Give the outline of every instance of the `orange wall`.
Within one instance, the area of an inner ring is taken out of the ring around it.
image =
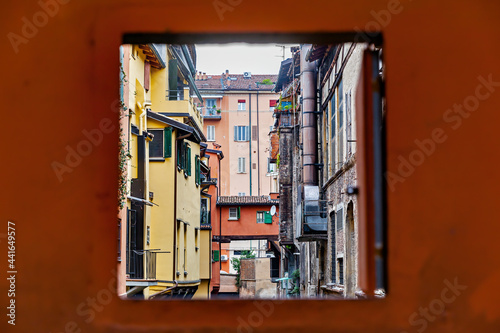
[[[16,222],[18,273],[16,283],[16,326],[9,325],[3,311],[0,332],[238,332],[414,332],[426,325],[425,332],[498,332],[500,319],[498,282],[500,278],[500,214],[496,184],[500,184],[499,161],[500,90],[497,84],[468,118],[459,118],[461,126],[452,128],[443,119],[444,113],[474,96],[480,77],[500,81],[499,2],[486,0],[401,1],[396,13],[382,21],[380,14],[394,9],[394,1],[376,0],[306,2],[301,0],[288,0],[285,12],[282,2],[262,1],[232,1],[231,9],[217,11],[212,1],[88,0],[66,1],[48,21],[27,37],[22,37],[23,17],[30,21],[41,9],[38,1],[5,1],[0,4],[0,28],[4,37],[0,39],[2,53],[0,90],[4,99],[2,139],[2,189],[0,193],[1,253],[6,254],[7,221]],[[116,247],[118,120],[111,106],[117,100],[119,69],[118,48],[125,32],[214,32],[290,32],[340,32],[380,28],[384,35],[384,54],[387,67],[387,169],[396,174],[402,160],[418,149],[414,141],[429,138],[435,128],[445,129],[447,137],[426,160],[388,191],[388,254],[389,296],[382,300],[358,301],[292,300],[283,302],[227,301],[159,302],[121,301],[116,295]],[[110,119],[114,125],[100,144],[92,146],[92,152],[73,165],[60,182],[51,166],[54,161],[64,163],[68,147],[74,147],[85,138],[81,131],[99,128],[102,119]],[[444,290],[448,301],[451,296],[445,281],[465,286],[442,313],[424,320],[418,310],[438,305]],[[6,312],[8,281],[1,278],[2,310]],[[9,39],[10,32],[24,38],[15,51]],[[88,305],[88,298],[97,301],[98,311]],[[6,259],[0,267],[6,273]]]
[[[271,206],[241,206],[240,220],[229,220],[229,206],[222,206],[222,235],[227,236],[244,236],[267,235],[278,235],[279,231],[279,210],[273,217],[273,224],[256,223],[256,215],[257,211],[265,211],[269,212]]]

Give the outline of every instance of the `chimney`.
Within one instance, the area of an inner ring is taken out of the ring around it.
[[[230,70],[226,69],[226,76],[229,76],[229,71]]]
[[[207,80],[207,76],[205,72],[203,74],[203,80]]]

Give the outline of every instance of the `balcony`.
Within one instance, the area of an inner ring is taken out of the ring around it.
[[[128,259],[127,264],[127,273],[130,279],[135,279],[156,280],[156,263],[157,253],[159,253],[159,250],[129,250],[127,254]]]
[[[202,107],[201,109],[200,107],[200,112],[202,115],[204,119],[209,119],[220,120],[221,118],[221,110],[214,107]]]

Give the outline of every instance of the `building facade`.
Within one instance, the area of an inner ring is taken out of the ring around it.
[[[300,276],[293,294],[299,293],[303,297],[329,297],[352,298],[363,295],[359,287],[358,259],[359,237],[356,161],[357,157],[356,144],[357,139],[355,113],[362,112],[354,97],[362,92],[361,83],[363,56],[369,45],[365,44],[348,43],[335,45],[305,45],[292,49],[293,57],[282,62],[276,90],[282,92],[276,111],[276,131],[271,132],[271,143],[280,142],[271,146],[271,157],[279,162],[280,202],[280,242],[282,249],[282,277]],[[287,290],[282,290],[282,296],[292,294],[290,283]]]
[[[202,228],[201,202],[208,197],[202,185],[202,170],[206,172],[208,167],[202,157],[204,148],[203,119],[194,104],[190,94],[198,93],[194,81],[196,52],[194,46],[179,46],[150,44],[122,45],[123,87],[122,101],[124,116],[121,122],[123,135],[121,148],[127,153],[122,157],[123,171],[126,176],[126,198],[122,198],[125,206],[120,213],[122,224],[120,236],[122,259],[119,269],[121,273],[119,285],[121,294],[126,297],[151,298],[209,298],[211,239],[210,232]]]
[[[273,124],[273,111],[279,95],[273,92],[276,75],[257,75],[247,72],[243,74],[231,74],[227,71],[219,75],[209,75],[199,72],[196,77],[196,84],[204,100],[204,105],[199,107],[204,119],[203,129],[209,145],[216,149],[221,149],[227,157],[222,163],[220,183],[222,196],[244,195],[249,196],[267,195],[277,192],[277,177],[275,164],[269,161],[269,133]]]

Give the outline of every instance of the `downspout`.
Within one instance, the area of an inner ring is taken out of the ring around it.
[[[223,207],[219,206],[219,257],[221,254],[221,244],[222,230],[221,225],[222,227],[222,220],[221,218],[222,208]],[[220,179],[222,174],[221,171],[221,160],[219,157],[218,161],[219,165],[219,179]],[[217,201],[220,194],[220,186],[221,185],[217,186],[218,194]],[[221,266],[221,262],[219,259],[219,276],[220,274]],[[220,285],[220,275],[219,277],[219,287]]]
[[[251,87],[249,84],[249,131],[248,135],[250,140],[249,141],[249,182],[250,186],[249,191],[249,195],[252,196],[252,145],[251,130],[252,126],[251,117],[251,94],[250,89],[251,91]]]
[[[175,143],[175,149],[174,154],[175,152],[174,175],[174,206],[173,204],[174,210],[174,225],[173,223],[174,228],[173,239],[174,237],[173,250],[173,278],[174,282],[176,279],[176,271],[177,255],[178,255],[176,246],[177,242],[176,235],[177,237],[177,179],[177,166],[178,160],[177,162],[178,141],[182,140],[188,137],[192,134],[190,133],[176,138]]]
[[[315,111],[316,105],[316,91],[315,78],[316,62],[310,62],[306,61],[306,57],[312,46],[311,44],[305,44],[301,46],[300,58],[301,80],[303,107],[302,114],[303,112],[302,136],[303,140],[303,182],[305,186],[309,185],[314,186],[318,186],[317,167],[317,127]]]
[[[257,121],[257,157],[258,161],[257,162],[258,182],[258,194],[260,197],[260,181],[261,183],[260,174],[260,143],[259,136],[260,138],[259,123],[259,86],[257,86],[257,99],[256,103]]]

